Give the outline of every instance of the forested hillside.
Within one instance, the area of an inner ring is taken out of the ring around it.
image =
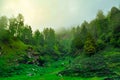
[[[29,25],[24,23],[24,17],[22,14],[18,14],[18,16],[14,17],[8,18],[5,16],[1,16],[0,19],[0,80],[9,80],[7,79],[14,80],[120,80],[120,9],[115,7],[112,7],[110,11],[109,11],[107,15],[104,15],[103,11],[99,10],[96,16],[96,18],[89,22],[85,21],[80,25],[76,26],[68,30],[56,31],[54,29],[50,28],[46,28],[42,31],[37,30],[35,31],[32,30],[32,26]]]

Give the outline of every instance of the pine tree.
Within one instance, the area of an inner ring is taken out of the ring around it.
[[[84,45],[84,50],[86,54],[90,56],[94,54],[96,51],[96,45],[95,41],[91,35],[92,34],[88,34],[87,38]]]

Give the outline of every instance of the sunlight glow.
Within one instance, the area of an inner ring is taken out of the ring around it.
[[[8,14],[11,13],[9,14],[13,13],[11,14],[16,16],[20,13],[23,14],[23,15],[25,19],[25,23],[31,25],[32,25],[36,23],[37,25],[37,21],[41,22],[44,18],[41,16],[44,16],[43,11],[43,9],[41,8],[39,8],[34,4],[35,3],[30,0],[6,0],[5,5],[3,7],[4,10],[2,11]]]
[[[31,25],[33,30],[39,29],[42,30],[46,27],[51,27],[55,29],[58,29],[62,27],[69,28],[73,27],[74,26],[80,25],[84,20],[88,21],[88,22],[94,18],[95,18],[98,11],[99,10],[103,10],[103,12],[107,13],[109,9],[113,6],[118,6],[120,2],[120,0],[0,0],[0,16],[6,15],[8,17],[16,16],[20,13],[24,16],[25,20],[25,24]]]

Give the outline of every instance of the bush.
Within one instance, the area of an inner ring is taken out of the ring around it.
[[[120,25],[118,25],[114,27],[112,35],[111,42],[110,40],[111,44],[115,47],[118,47],[119,49],[120,45]]]
[[[10,41],[10,36],[8,31],[6,30],[0,30],[0,41],[3,43],[8,44]]]
[[[99,39],[98,39],[96,43],[97,45],[97,50],[99,51],[104,49],[106,45],[104,42],[105,41],[103,41]]]
[[[13,63],[9,63],[7,59],[3,58],[0,57],[0,77],[2,77],[11,76],[13,71],[13,67],[12,69],[13,65],[14,67]]]
[[[96,54],[98,55],[94,55],[90,57],[82,58],[81,59],[79,58],[74,62],[70,65],[72,66],[70,66],[63,71],[60,72],[60,74],[70,76],[77,76],[86,77],[101,76],[110,76],[116,74],[112,72],[108,67],[106,63],[105,58],[100,55]]]
[[[96,52],[96,45],[95,41],[90,34],[89,36],[88,34],[88,37],[86,41],[85,40],[84,49],[85,53],[90,56]]]

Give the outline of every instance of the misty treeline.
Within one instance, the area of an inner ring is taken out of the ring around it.
[[[89,22],[84,21],[81,26],[74,27],[72,30],[73,30],[74,36],[73,40],[72,41],[72,51],[75,52],[78,50],[80,51],[84,51],[88,56],[89,54],[89,56],[94,54],[101,50],[105,49],[108,46],[120,47],[120,10],[118,8],[114,7],[112,7],[111,11],[109,11],[107,15],[104,15],[102,11],[103,10],[99,10],[97,14],[95,19],[94,19],[88,23]]]
[[[16,17],[7,18],[6,16],[1,16],[0,19],[0,66],[0,74],[2,74],[4,72],[5,75],[5,71],[9,73],[10,69],[16,66],[20,63],[32,64],[36,64],[41,66],[45,66],[45,62],[46,63],[50,61],[55,61],[65,57],[66,56],[79,56],[80,53],[84,53],[87,56],[91,56],[95,54],[109,46],[120,48],[120,9],[116,8],[117,7],[112,7],[112,8],[108,13],[107,15],[104,15],[102,11],[103,10],[99,10],[96,16],[96,18],[89,22],[85,21],[80,25],[74,27],[69,30],[64,30],[56,32],[55,31],[54,29],[50,28],[46,28],[42,31],[37,30],[33,32],[31,26],[29,25],[24,24],[24,18],[22,14],[18,14],[18,16]]]

